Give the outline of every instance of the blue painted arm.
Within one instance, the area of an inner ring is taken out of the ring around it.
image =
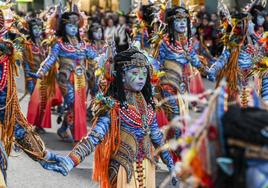
[[[48,72],[53,65],[57,60],[60,52],[60,47],[58,43],[56,43],[52,48],[50,53],[43,63],[41,65],[38,71],[39,73],[40,71],[44,73],[44,74]]]
[[[158,126],[156,117],[154,117],[154,120],[151,126],[150,127],[150,135],[152,142],[156,148],[160,147],[164,145],[163,135]],[[174,169],[174,163],[169,152],[170,151],[165,150],[160,153],[160,156],[162,160],[167,166],[170,172],[172,172]]]
[[[268,76],[264,76],[262,79],[261,95],[262,98],[266,101],[268,101]]]
[[[223,68],[228,62],[230,55],[230,51],[229,49],[225,49],[222,54],[219,58],[215,63],[213,63],[208,72],[208,78],[213,81],[217,75],[220,70],[223,69]]]
[[[95,149],[95,147],[103,141],[105,136],[109,130],[110,122],[110,117],[107,112],[107,114],[104,116],[99,117],[99,118],[96,125],[91,131],[88,135],[88,136],[82,139],[79,144],[78,143],[74,149],[73,149],[69,155],[69,156],[72,160],[75,159],[79,159],[72,162],[74,162],[74,166],[76,166],[84,160],[86,156],[90,155]]]
[[[93,46],[87,45],[86,52],[86,57],[89,59],[94,59],[99,56],[98,55],[98,54],[96,50],[93,49],[95,48],[91,47]]]
[[[67,92],[65,96],[64,97],[64,102],[67,107],[67,108],[71,108],[74,102],[75,94],[74,87],[69,81],[67,84]]]
[[[3,89],[3,90],[0,91],[0,108],[2,108],[6,105],[7,91],[7,87],[6,85]],[[0,121],[3,122],[4,122],[5,114],[5,108],[1,110],[0,111]],[[0,64],[0,78],[2,78],[2,76],[3,64]],[[0,44],[1,46],[1,42]]]
[[[190,62],[193,66],[197,68],[201,68],[202,66],[202,64],[200,60],[199,59],[198,54],[194,51],[196,50],[192,50],[189,55],[190,55]]]
[[[35,86],[34,82],[31,76],[30,77],[31,69],[29,63],[26,61],[24,61],[23,63],[24,67],[23,65],[24,68],[25,80],[27,83],[27,89],[30,94],[32,94],[33,90],[34,90],[34,86]]]

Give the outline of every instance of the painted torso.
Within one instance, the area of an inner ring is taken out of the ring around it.
[[[111,127],[112,118],[116,118],[119,117],[120,133],[120,140],[119,149],[114,153],[112,153],[109,165],[109,168],[112,169],[110,175],[110,179],[113,180],[117,176],[116,171],[118,171],[120,165],[124,167],[127,173],[127,178],[129,182],[133,174],[133,163],[147,159],[154,163],[153,147],[158,147],[163,145],[163,136],[158,126],[156,118],[156,114],[151,105],[147,105],[144,102],[145,105],[138,104],[134,105],[130,99],[127,103],[127,108],[119,106],[119,102],[115,102],[117,105],[112,108],[116,109],[117,117],[112,117],[109,112],[102,116],[100,116],[95,126],[92,130],[87,139],[95,146],[99,144]],[[160,154],[162,158],[169,168],[172,168],[173,162],[170,156],[169,152],[165,151]],[[142,108],[144,110],[137,110]]]
[[[39,69],[40,65],[45,59],[47,55],[48,51],[47,49],[43,47],[33,43],[31,46],[33,58],[33,63],[32,72],[36,72]]]
[[[59,69],[68,69],[68,73],[70,71],[74,71],[78,74],[81,74],[81,69],[83,73],[84,72],[86,67],[85,62],[86,59],[93,59],[98,56],[97,55],[96,51],[88,44],[82,41],[77,44],[77,46],[74,46],[69,43],[62,42],[60,39],[52,48],[50,56],[46,59],[46,64],[50,67],[54,64],[57,59],[59,60]],[[83,68],[76,71],[78,67]]]

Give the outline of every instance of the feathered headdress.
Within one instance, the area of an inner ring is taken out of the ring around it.
[[[56,32],[58,30],[62,17],[63,12],[64,14],[64,9],[61,1],[58,6],[57,6],[55,10],[52,14],[48,19],[48,21],[47,28],[52,31]],[[85,15],[80,12],[77,5],[76,4],[72,4],[72,8],[68,11],[78,13],[79,17],[75,16],[70,16],[70,18],[63,21],[70,23],[76,24],[81,28],[84,26],[85,22]],[[67,12],[66,10],[65,12]]]

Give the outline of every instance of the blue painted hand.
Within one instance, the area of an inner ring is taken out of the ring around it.
[[[53,171],[60,173],[65,176],[69,174],[67,173],[74,167],[74,163],[72,161],[69,157],[66,157],[60,156],[56,154],[49,151],[48,150],[44,159],[46,160],[44,160],[39,162],[42,166],[45,169]]]
[[[175,171],[171,172],[171,181],[173,186],[176,186],[179,182],[179,180],[177,176],[176,175]]]

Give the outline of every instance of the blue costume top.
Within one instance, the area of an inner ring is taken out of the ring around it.
[[[136,162],[143,161],[145,158],[154,163],[154,157],[152,152],[152,147],[158,148],[164,144],[163,139],[163,135],[158,126],[155,113],[152,106],[148,105],[144,110],[144,114],[141,114],[134,105],[128,105],[128,107],[120,107],[116,104],[112,109],[116,111],[117,117],[113,117],[109,112],[104,113],[103,115],[99,116],[95,126],[88,135],[88,136],[79,143],[69,155],[76,165],[83,161],[87,155],[94,151],[96,146],[105,140],[107,135],[111,130],[111,124],[112,118],[119,118],[119,122],[120,136],[119,147],[116,152],[111,154],[109,165],[109,178],[111,183],[116,181],[118,171],[120,166],[124,167],[127,173],[128,182],[130,181],[133,174],[133,163]],[[163,161],[166,164],[170,171],[174,171],[174,166],[173,161],[169,152],[165,150],[160,153],[160,155]]]
[[[173,119],[175,116],[180,114],[180,107],[178,102],[177,97],[172,97],[178,94],[184,94],[189,88],[189,82],[188,75],[185,74],[185,68],[190,64],[199,69],[202,69],[202,64],[198,57],[198,55],[193,48],[190,41],[185,41],[185,44],[190,44],[184,47],[182,42],[175,41],[175,45],[169,42],[169,38],[165,36],[161,44],[160,45],[158,59],[160,62],[160,70],[165,72],[164,76],[160,78],[161,97],[169,100],[163,105],[165,112],[169,120]]]

